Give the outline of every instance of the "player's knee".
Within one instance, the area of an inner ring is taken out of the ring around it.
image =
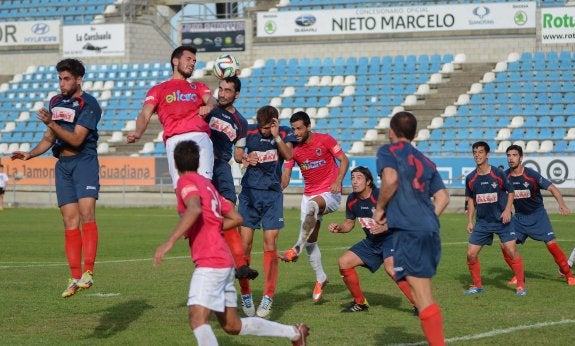
[[[308,202],[307,209],[307,215],[314,216],[318,217],[317,216],[318,212],[319,214],[319,206],[316,201],[311,200],[313,201]]]
[[[241,329],[241,321],[239,318],[237,319],[223,321],[221,325],[223,330],[228,334],[233,335],[237,335],[240,333]]]

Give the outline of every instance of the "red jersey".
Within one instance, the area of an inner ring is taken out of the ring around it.
[[[190,82],[186,80],[172,79],[163,82],[151,88],[146,95],[144,103],[153,105],[164,130],[163,136],[164,142],[170,137],[174,135],[192,132],[205,132],[210,134],[209,126],[199,114],[199,108],[204,105],[203,96],[212,92],[204,83]]]
[[[285,162],[285,167],[292,169],[297,162],[305,182],[304,195],[311,196],[330,191],[330,185],[337,179],[339,167],[336,162],[335,158],[339,158],[343,153],[342,149],[334,138],[328,134],[314,133],[311,138],[307,143],[298,143],[293,150],[293,159]]]
[[[218,268],[229,268],[234,266],[233,259],[228,246],[223,237],[223,215],[231,211],[232,205],[222,198],[209,180],[194,172],[190,172],[179,177],[176,190],[177,202],[177,209],[180,214],[185,212],[186,208],[184,201],[193,195],[198,195],[201,200],[202,213],[191,228],[187,232],[186,236],[189,240],[191,255],[193,261],[197,267]]]

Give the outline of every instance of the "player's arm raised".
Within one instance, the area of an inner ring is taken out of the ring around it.
[[[204,117],[208,114],[215,108],[216,108],[218,104],[216,99],[215,98],[211,93],[207,93],[202,96],[205,105],[200,107],[199,110],[199,116]]]
[[[191,228],[201,214],[202,213],[200,195],[190,195],[190,197],[185,201],[186,209],[177,225],[169,237],[168,240],[158,247],[155,253],[153,261],[155,266],[159,265],[162,261],[166,253],[170,251],[176,242],[185,235],[187,231]]]
[[[145,132],[147,128],[151,118],[155,110],[156,106],[152,104],[144,104],[136,120],[136,131],[130,132],[127,136],[127,143],[134,143],[138,141]]]
[[[272,124],[270,130],[273,137],[276,142],[278,149],[279,154],[281,155],[284,160],[291,160],[293,156],[293,145],[290,141],[289,143],[284,142],[279,132],[279,119],[273,119]]]

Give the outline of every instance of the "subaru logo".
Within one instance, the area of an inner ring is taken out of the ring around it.
[[[315,16],[311,15],[303,15],[296,18],[295,23],[299,26],[306,27],[311,26],[315,24],[316,20]]]
[[[35,34],[39,35],[43,35],[49,32],[50,28],[49,28],[48,24],[44,23],[37,23],[32,26],[31,31]]]
[[[479,7],[474,8],[473,13],[473,14],[481,19],[482,19],[490,13],[489,7],[481,6]]]

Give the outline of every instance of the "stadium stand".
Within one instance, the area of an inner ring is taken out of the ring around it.
[[[111,0],[94,0],[82,2],[70,0],[9,0],[0,2],[0,21],[7,21],[47,20],[61,20],[66,24],[89,24],[93,21],[95,16],[104,14],[108,6],[113,9],[115,1]]]

